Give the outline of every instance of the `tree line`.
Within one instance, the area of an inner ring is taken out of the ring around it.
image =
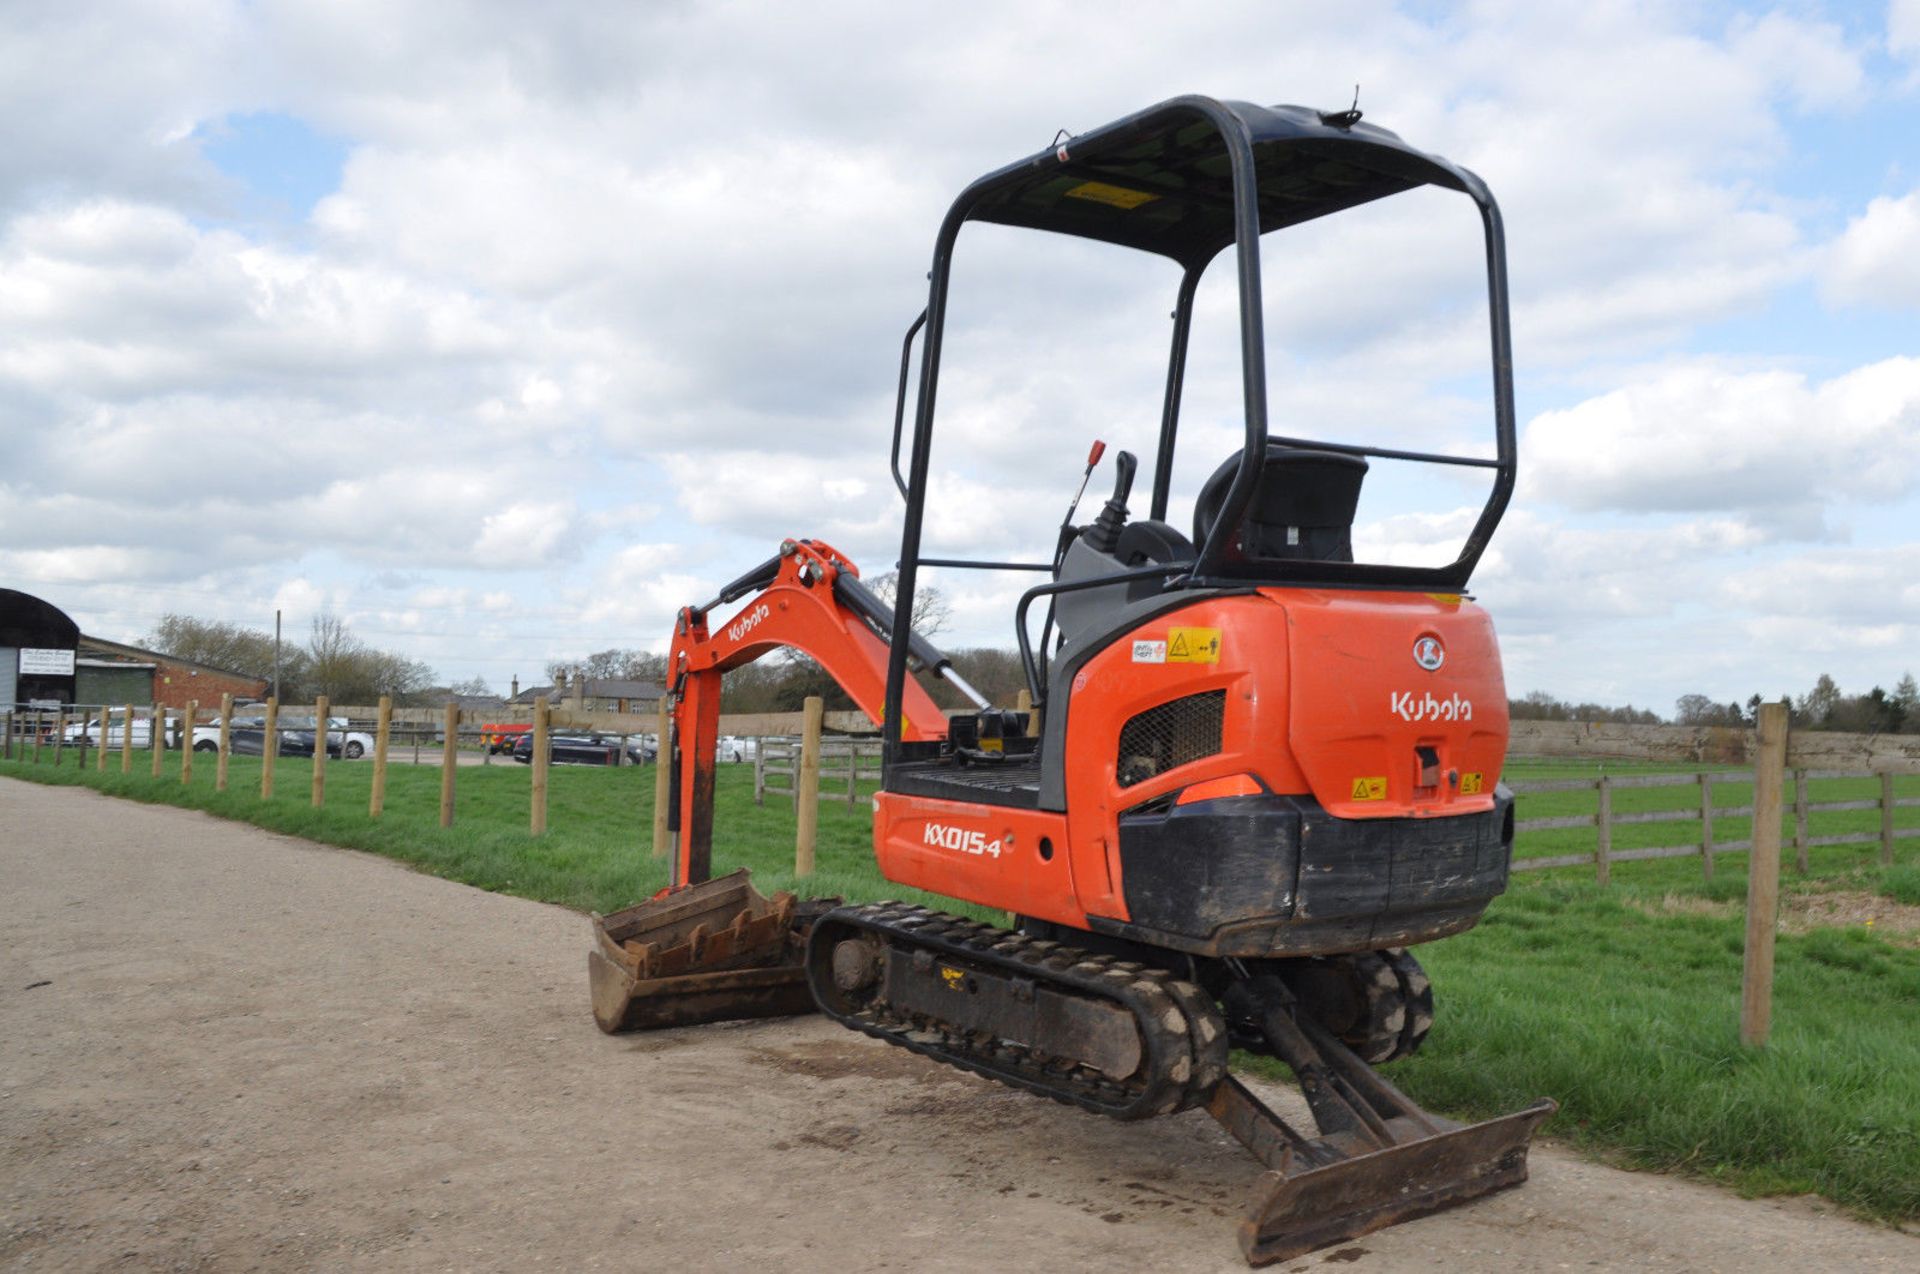
[[[1684,694],[1676,701],[1672,725],[1750,728],[1756,724],[1762,702],[1787,701],[1793,729],[1873,734],[1920,733],[1920,688],[1911,672],[1903,674],[1891,692],[1877,685],[1862,694],[1848,695],[1824,672],[1803,695],[1781,695],[1767,701],[1757,692],[1744,701],[1720,703],[1701,693]],[[1569,703],[1538,690],[1509,703],[1513,719],[1657,724],[1668,721],[1650,710],[1588,703]]]
[[[366,644],[337,616],[323,614],[313,618],[305,642],[282,644],[278,663],[280,698],[285,702],[310,702],[322,693],[335,703],[368,704],[387,694],[402,706],[432,705],[452,696],[491,693],[482,679],[444,685],[429,665]],[[1804,695],[1786,695],[1794,729],[1866,733],[1920,733],[1920,686],[1909,671],[1889,691],[1879,686],[1849,696],[1824,672]],[[798,651],[784,651],[723,675],[722,710],[728,713],[798,712],[809,696],[821,696],[829,710],[852,710],[857,706],[824,668]],[[1751,728],[1764,697],[1722,703],[1697,692],[1679,697],[1671,719],[1637,706],[1566,701],[1539,690],[1508,702],[1513,719]],[[167,613],[143,644],[163,653],[271,681],[275,674],[275,643],[271,634],[239,625]],[[633,648],[611,648],[547,664],[548,678],[629,679],[665,685],[666,655]],[[997,705],[1010,706],[1026,683],[1018,655],[1011,649],[972,647],[947,652],[957,673]],[[946,609],[936,590],[926,590],[929,607],[916,603],[917,629],[930,636],[945,624]],[[942,708],[965,708],[969,703],[947,683],[922,673],[919,680]]]
[[[765,713],[801,711],[808,696],[820,696],[829,711],[854,710],[857,705],[821,665],[797,651],[782,651],[722,674],[721,710],[725,713]],[[576,658],[553,661],[547,665],[548,679],[637,680],[664,686],[667,669],[666,655],[632,648],[611,648]],[[1011,706],[1025,682],[1016,651],[990,648],[971,648],[946,652],[958,673],[995,703]],[[961,708],[970,703],[944,681],[921,674],[920,681],[941,707]]]
[[[444,701],[451,694],[487,693],[483,680],[443,685],[430,665],[373,647],[356,636],[342,619],[328,613],[313,618],[305,641],[278,643],[270,633],[236,624],[168,613],[141,644],[161,653],[269,681],[270,690],[277,677],[278,697],[285,703],[310,703],[323,694],[333,703],[365,705],[387,694],[400,706],[424,706]]]

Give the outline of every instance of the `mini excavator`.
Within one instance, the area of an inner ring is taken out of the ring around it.
[[[1434,1018],[1431,985],[1408,947],[1468,930],[1507,883],[1514,827],[1511,795],[1499,783],[1509,732],[1500,658],[1489,616],[1462,594],[1513,490],[1515,449],[1503,235],[1496,202],[1478,177],[1346,112],[1186,96],[1072,138],[976,180],[956,199],[937,234],[927,306],[903,342],[891,468],[906,507],[893,605],[868,588],[847,556],[818,539],[792,539],[705,604],[680,610],[670,648],[673,882],[655,898],[600,918],[588,963],[595,1016],[608,1032],[815,1011],[887,1044],[1087,1111],[1129,1121],[1202,1107],[1267,1167],[1239,1234],[1249,1264],[1267,1264],[1515,1184],[1551,1101],[1468,1126],[1426,1112],[1373,1069],[1418,1049]],[[1181,269],[1148,515],[1131,514],[1136,457],[1118,453],[1113,494],[1087,526],[1066,519],[1051,563],[952,562],[921,549],[951,257],[959,231],[972,220],[1074,235],[1168,257]],[[1425,185],[1458,192],[1477,205],[1484,233],[1492,354],[1494,455],[1422,452],[1269,433],[1261,293],[1262,235]],[[1005,928],[915,905],[760,896],[743,871],[712,878],[713,804],[721,674],[784,647],[815,658],[884,733],[884,777],[873,807],[874,851],[885,879],[1012,916]],[[1245,442],[1197,490],[1190,536],[1166,521],[1195,290],[1209,264],[1229,251],[1237,283]],[[1014,617],[1033,713],[994,708],[910,624],[918,573],[927,566],[1036,570]],[[1436,567],[1355,562],[1351,527],[1370,458],[1490,470],[1489,495],[1456,560]],[[1227,1070],[1230,1046],[1278,1057],[1295,1073],[1317,1129],[1297,1130]],[[974,709],[943,713],[921,681],[944,678]],[[920,337],[917,407],[901,472],[909,370]]]

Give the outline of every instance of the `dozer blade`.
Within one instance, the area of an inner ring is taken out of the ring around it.
[[[1521,1183],[1527,1178],[1527,1151],[1534,1131],[1557,1107],[1545,1100],[1513,1114],[1322,1163],[1310,1164],[1313,1153],[1281,1156],[1293,1162],[1263,1175],[1240,1227],[1240,1246],[1249,1265],[1262,1267]],[[1238,1082],[1230,1079],[1216,1093],[1216,1103],[1252,1095],[1230,1091]]]
[[[1299,1007],[1287,987],[1277,978],[1261,977],[1237,983],[1228,993],[1230,1012],[1261,1030],[1274,1053],[1292,1068],[1321,1135],[1310,1139],[1291,1127],[1231,1075],[1210,1096],[1208,1112],[1269,1168],[1240,1228],[1241,1247],[1250,1266],[1269,1264],[1519,1184],[1527,1178],[1527,1151],[1535,1129],[1559,1108],[1547,1098],[1509,1115],[1463,1126],[1424,1111]]]
[[[803,966],[806,931],[814,917],[838,904],[838,898],[799,902],[788,892],[764,899],[751,885],[747,869],[726,876],[665,892],[655,898],[606,916],[594,915],[595,947],[587,954],[591,996],[595,1020],[606,1033],[657,1029],[726,1020],[799,1014],[815,1009]]]

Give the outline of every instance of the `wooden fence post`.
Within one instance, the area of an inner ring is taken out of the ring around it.
[[[671,850],[671,837],[668,827],[670,806],[673,796],[671,781],[671,718],[668,698],[660,699],[657,719],[656,772],[654,786],[654,804],[652,820],[652,855],[654,859],[666,858]]]
[[[391,736],[392,712],[392,700],[390,695],[382,695],[379,700],[369,806],[369,818],[376,819],[380,818],[384,805],[388,755]]]
[[[1883,772],[1878,776],[1880,781],[1881,861],[1884,866],[1893,866],[1895,859],[1895,838],[1894,817],[1895,805],[1893,776],[1892,772]]]
[[[1809,871],[1808,820],[1807,772],[1802,768],[1795,768],[1794,773],[1794,797],[1793,801],[1795,865],[1798,874],[1805,876]]]
[[[446,705],[444,717],[444,738],[440,807],[440,827],[452,828],[454,821],[455,778],[458,760],[458,732],[460,717],[458,702],[451,700]]]
[[[184,786],[190,784],[192,779],[193,731],[197,718],[198,700],[190,700],[183,714],[181,733],[181,781]]]
[[[764,805],[766,771],[765,767],[766,757],[766,739],[762,737],[756,739],[754,770],[754,797],[756,805]]]
[[[1704,880],[1710,884],[1713,878],[1714,831],[1713,826],[1714,815],[1712,789],[1713,777],[1711,772],[1703,772],[1698,776],[1701,790],[1700,802],[1702,829],[1702,863]]]
[[[66,713],[64,707],[56,709],[53,736],[53,764],[57,767],[62,764],[65,744],[66,724]]]
[[[107,770],[109,746],[111,712],[108,705],[102,704],[100,710],[99,736],[97,741],[96,770],[103,773]]]
[[[40,762],[43,737],[45,733],[45,710],[35,709],[33,713],[33,750],[32,761],[37,766]]]
[[[1610,776],[1603,775],[1598,781],[1597,841],[1595,858],[1597,883],[1603,887],[1610,886],[1610,864],[1612,825],[1611,794],[1612,790]]]
[[[222,696],[218,745],[216,764],[216,791],[226,791],[229,780],[229,762],[231,747],[231,729],[233,697],[230,693]]]
[[[157,779],[161,776],[166,740],[166,714],[164,706],[156,703],[153,708],[150,731],[151,777]]]
[[[261,799],[269,799],[273,796],[275,763],[277,759],[279,740],[279,703],[277,697],[269,697],[267,702],[262,748]]]
[[[121,772],[125,774],[130,773],[134,716],[133,704],[129,703],[124,706],[123,727],[123,734],[121,748]]]
[[[311,803],[314,808],[322,808],[324,799],[325,767],[327,757],[329,699],[325,694],[316,697],[314,708],[315,731],[311,788]]]
[[[542,696],[535,699],[532,735],[530,832],[534,835],[543,835],[547,827],[548,776],[550,743],[550,706],[547,698]]]
[[[1788,706],[1784,702],[1760,705],[1753,785],[1753,806],[1740,1036],[1743,1046],[1764,1047],[1769,1037],[1778,903],[1784,773],[1788,728]]]
[[[814,870],[818,811],[821,742],[824,702],[820,696],[808,696],[804,702],[802,746],[799,770],[795,780],[797,809],[795,872],[798,877],[810,876]]]
[[[1026,714],[1026,734],[1030,737],[1039,735],[1039,720],[1033,709],[1032,695],[1030,689],[1022,688],[1017,692],[1015,711]]]

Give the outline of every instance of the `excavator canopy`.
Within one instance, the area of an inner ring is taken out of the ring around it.
[[[1357,121],[1358,112],[1323,113],[1307,108],[1178,98],[1083,135],[978,180],[956,203],[964,218],[1071,234],[1165,255],[1190,268],[1203,265],[1236,238],[1233,134],[1243,135],[1255,161],[1259,231],[1264,234],[1429,183],[1465,192],[1480,183],[1447,161],[1415,150],[1390,131]],[[1222,114],[1241,127],[1223,128]]]

